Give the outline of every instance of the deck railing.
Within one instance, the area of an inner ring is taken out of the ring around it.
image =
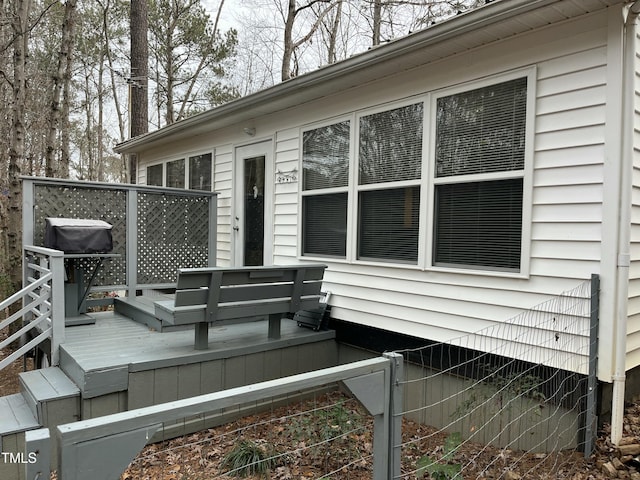
[[[216,236],[217,194],[213,192],[124,184],[113,184],[42,178],[24,177],[23,182],[23,245],[44,245],[45,221],[46,217],[60,217],[102,220],[112,225],[113,247],[112,253],[118,256],[106,263],[92,283],[92,292],[127,291],[127,295],[135,296],[137,289],[170,288],[175,285],[177,268],[214,266],[216,262]]]
[[[64,311],[64,275],[63,252],[40,247],[26,246],[24,250],[24,287],[13,295],[0,303],[0,311],[14,311],[7,318],[0,322],[0,331],[7,329],[10,333],[0,344],[0,350],[4,351],[11,344],[20,341],[20,347],[0,361],[1,370],[48,339],[51,343],[51,365],[57,365],[59,361],[59,344],[64,341]]]

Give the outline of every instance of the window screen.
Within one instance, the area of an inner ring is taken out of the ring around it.
[[[417,263],[418,254],[419,215],[420,201],[419,187],[408,187],[360,192],[359,203],[359,231],[358,256],[362,259],[373,259],[390,260],[411,263]]]
[[[359,125],[359,185],[417,179],[420,178],[421,171],[423,118],[423,104],[419,103],[387,111],[361,117]]]

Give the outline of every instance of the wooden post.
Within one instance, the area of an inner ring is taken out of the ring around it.
[[[65,295],[64,272],[64,260],[62,251],[50,250],[49,256],[50,260],[50,268],[53,275],[51,283],[51,302],[52,306],[51,317],[52,330],[51,341],[51,365],[54,366],[58,365],[60,360],[59,351],[59,345],[65,341]]]
[[[135,300],[137,288],[137,259],[138,253],[137,249],[138,235],[137,227],[138,213],[138,201],[139,189],[128,189],[127,193],[126,218],[126,268],[127,296]]]

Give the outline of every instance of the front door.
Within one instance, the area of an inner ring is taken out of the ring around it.
[[[272,158],[272,141],[268,141],[236,148],[235,155],[235,178],[234,215],[232,224],[234,233],[234,260],[236,266],[248,266],[267,265],[272,263],[272,238],[273,234],[272,215],[273,209],[272,204],[274,176]]]

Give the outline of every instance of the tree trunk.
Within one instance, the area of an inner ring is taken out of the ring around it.
[[[56,163],[56,153],[58,145],[57,137],[61,124],[67,123],[62,117],[61,99],[63,90],[68,90],[68,86],[64,84],[70,82],[70,72],[68,80],[65,78],[70,70],[68,64],[71,60],[73,45],[73,33],[75,20],[76,4],[76,0],[67,0],[65,7],[65,12],[62,27],[61,45],[59,51],[57,69],[53,78],[53,89],[52,94],[51,107],[45,151],[45,170],[46,176],[50,177],[57,176],[60,170]]]
[[[337,7],[335,15],[332,20],[331,24],[331,28],[329,32],[328,52],[327,59],[329,64],[334,64],[337,60],[336,47],[338,34],[342,13],[343,1],[341,0],[337,3]]]
[[[287,14],[285,21],[284,36],[284,47],[281,72],[281,80],[284,81],[291,78],[291,62],[294,48],[292,36],[296,13],[296,0],[289,0]]]
[[[70,154],[70,124],[69,120],[71,97],[71,82],[73,62],[73,47],[75,42],[74,38],[76,7],[76,0],[68,0],[65,6],[65,17],[63,26],[62,43],[62,47],[61,51],[67,50],[65,57],[60,59],[64,69],[63,80],[63,98],[62,105],[60,163],[58,170],[58,175],[62,178],[69,178]]]
[[[12,29],[14,34],[13,49],[13,85],[12,132],[9,153],[8,178],[9,182],[9,203],[8,208],[9,224],[8,231],[10,278],[14,290],[18,290],[22,283],[22,231],[21,227],[22,223],[21,213],[22,209],[20,176],[22,163],[24,159],[25,137],[25,115],[26,83],[25,68],[28,40],[28,21],[30,6],[30,0],[16,0],[16,10],[12,20]]]
[[[380,44],[381,28],[382,4],[382,0],[373,0],[374,3],[373,8],[372,31],[372,45],[376,46]]]
[[[129,81],[130,109],[130,139],[148,132],[148,11],[147,0],[131,0],[130,15],[130,25],[131,77]],[[129,182],[135,183],[137,166],[135,160],[135,156],[130,156],[129,161]]]

